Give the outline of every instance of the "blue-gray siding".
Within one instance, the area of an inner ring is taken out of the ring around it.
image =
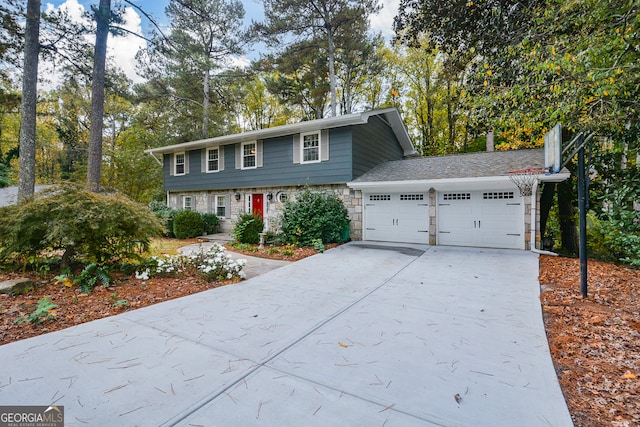
[[[383,121],[380,117],[375,116],[370,119],[368,125],[353,126],[353,179],[357,178],[379,164],[389,160],[402,160],[404,153],[389,125]]]
[[[245,170],[235,168],[235,153],[236,145],[223,146],[224,152],[224,170],[216,173],[201,173],[201,150],[194,150],[189,152],[189,173],[182,176],[170,176],[169,171],[172,164],[170,155],[164,155],[164,174],[165,190],[171,191],[220,189],[267,186],[344,183],[352,179],[352,170],[351,131],[349,127],[332,129],[329,133],[329,160],[321,163],[301,164],[293,164],[293,135],[284,137],[264,140],[262,145],[263,149],[263,167]]]
[[[166,154],[164,158],[164,177],[165,191],[193,191],[255,187],[344,183],[353,180],[377,165],[385,161],[403,159],[403,151],[389,126],[378,117],[372,117],[368,124],[329,129],[329,160],[318,163],[293,164],[293,135],[263,140],[263,167],[245,170],[235,168],[236,145],[228,145],[220,147],[224,152],[224,170],[213,173],[201,172],[202,151],[198,149],[188,152],[189,173],[181,176],[171,176],[172,155]]]

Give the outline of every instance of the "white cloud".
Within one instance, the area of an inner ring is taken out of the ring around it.
[[[52,12],[56,10],[66,11],[67,13],[74,22],[79,22],[83,20],[83,16],[82,16],[85,11],[84,5],[79,4],[77,0],[66,0],[64,3],[60,4],[57,9],[52,3],[46,3],[46,12]]]
[[[393,21],[398,12],[400,0],[382,0],[383,7],[379,13],[370,17],[371,28],[375,32],[381,32],[383,37],[387,39],[393,38],[395,34],[393,30]]]
[[[108,55],[113,59],[115,64],[123,70],[129,79],[133,80],[136,83],[142,82],[143,78],[139,77],[136,73],[136,65],[135,56],[139,49],[146,47],[146,40],[129,33],[126,33],[122,36],[114,37],[110,33],[107,45],[108,51]],[[133,8],[125,7],[124,22],[122,25],[126,30],[136,34],[142,35],[141,18]],[[67,0],[71,2],[76,0]]]
[[[136,73],[136,65],[135,56],[140,47],[146,47],[146,40],[129,33],[124,33],[123,36],[114,37],[112,34],[109,34],[107,45],[107,54],[109,58],[109,62],[114,64],[120,68],[127,76],[130,79],[136,83],[144,81]],[[75,22],[81,22],[85,19],[83,15],[86,10],[84,6],[78,3],[78,0],[67,0],[56,8],[53,4],[47,3],[45,8],[48,13],[57,10],[66,11],[71,20]],[[131,32],[137,34],[142,34],[141,18],[133,8],[126,7],[124,13],[124,21],[121,26]],[[43,64],[43,69],[48,70],[53,67],[52,73],[46,77],[51,83],[51,88],[59,83],[59,78],[56,74],[55,68],[48,64]],[[92,45],[95,40],[95,35],[91,35],[86,38]],[[46,85],[45,89],[50,85]]]

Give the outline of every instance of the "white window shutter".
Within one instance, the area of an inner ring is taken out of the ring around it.
[[[174,175],[175,167],[175,157],[173,153],[172,153],[168,155],[169,163],[169,175],[172,176]]]
[[[208,163],[208,152],[207,148],[202,148],[201,151],[201,172],[205,173],[206,171],[207,173]]]
[[[225,197],[225,217],[227,218],[231,218],[231,199],[232,195],[231,194],[227,194]]]
[[[329,159],[329,133],[328,129],[324,129],[326,130],[322,130],[321,135],[321,161],[328,161]]]
[[[263,167],[263,141],[259,139],[256,143],[256,166],[259,167]]]
[[[219,171],[223,171],[224,169],[224,146],[219,146],[218,149],[218,163]]]
[[[185,154],[185,174],[189,174],[189,151],[186,151]]]
[[[293,164],[297,164],[301,163],[301,134],[297,134],[293,135]]]

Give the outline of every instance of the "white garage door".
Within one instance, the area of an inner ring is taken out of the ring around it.
[[[364,195],[364,240],[397,242],[418,243],[429,244],[429,228],[428,193],[376,193]]]
[[[438,196],[438,209],[437,216],[438,230],[437,241],[439,245],[469,246],[522,249],[524,245],[524,213],[523,198],[516,192],[508,190],[500,191],[440,192]]]

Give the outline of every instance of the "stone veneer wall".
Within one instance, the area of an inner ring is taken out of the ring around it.
[[[230,213],[227,218],[220,218],[220,231],[228,233],[232,231],[237,217],[248,210],[246,199],[246,194],[263,194],[265,202],[265,223],[267,231],[279,231],[279,218],[284,205],[279,199],[279,195],[283,193],[290,199],[294,199],[296,194],[306,188],[301,186],[284,186],[280,187],[262,187],[246,188],[238,190],[203,191],[191,192],[175,192],[169,193],[167,202],[169,207],[177,209],[182,208],[182,198],[190,195],[193,199],[194,210],[205,213],[213,213],[213,201],[215,195],[228,195]],[[363,215],[362,206],[362,191],[350,189],[345,185],[336,184],[334,185],[324,185],[308,186],[312,191],[333,192],[343,201],[351,220],[350,227],[350,239],[355,240],[362,240],[362,232]],[[272,193],[272,200],[268,200],[267,195]],[[240,194],[240,200],[236,200],[236,194]]]

